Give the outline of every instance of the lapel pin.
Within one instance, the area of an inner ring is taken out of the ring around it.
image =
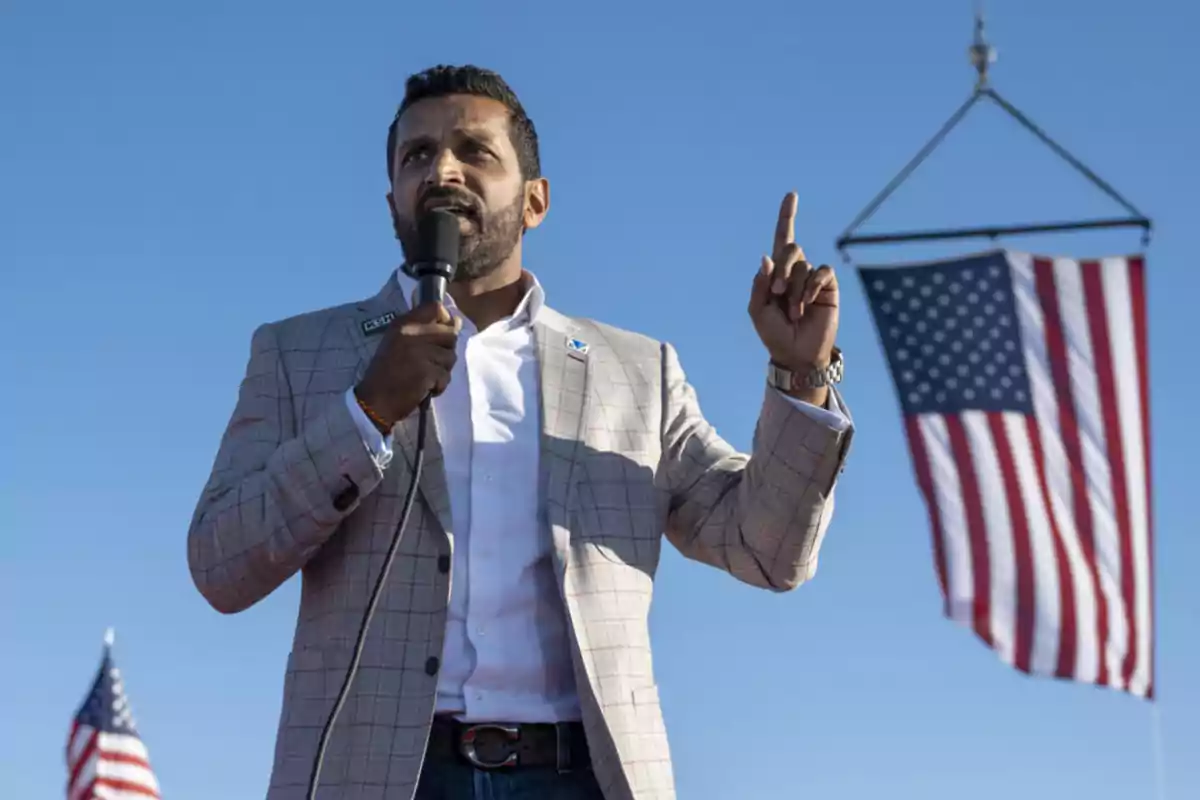
[[[589,345],[585,342],[579,339],[573,338],[568,338],[566,342],[566,346],[569,354],[581,359],[586,356],[589,350]]]
[[[395,312],[389,311],[383,315],[363,321],[361,325],[362,332],[364,336],[369,336],[382,333],[386,328],[396,317]]]

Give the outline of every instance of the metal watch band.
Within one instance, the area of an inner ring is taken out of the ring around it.
[[[829,366],[822,368],[816,368],[810,371],[806,375],[800,376],[790,370],[771,362],[768,368],[768,384],[774,388],[787,392],[794,391],[804,388],[815,389],[840,383],[844,375],[844,357],[840,349],[834,347]]]

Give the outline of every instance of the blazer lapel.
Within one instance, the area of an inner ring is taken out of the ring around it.
[[[540,376],[540,402],[542,429],[540,455],[540,496],[547,515],[560,569],[565,571],[569,547],[569,516],[575,483],[578,479],[576,467],[582,451],[591,371],[587,345],[573,337],[577,327],[565,317],[549,308],[543,306],[534,325]]]
[[[350,321],[351,329],[350,333],[355,343],[358,359],[354,380],[355,385],[361,380],[383,337],[384,330],[393,319],[407,312],[409,306],[393,273],[376,296],[358,305],[357,312]],[[423,498],[447,533],[452,531],[450,506],[441,445],[438,435],[436,412],[431,408],[427,425],[424,460],[419,486]],[[418,414],[414,413],[395,427],[393,433],[393,450],[407,462],[410,475],[415,463],[417,444]],[[385,480],[397,481],[398,473],[390,471]],[[395,487],[397,496],[402,496],[406,486]],[[401,507],[396,503],[396,515]]]

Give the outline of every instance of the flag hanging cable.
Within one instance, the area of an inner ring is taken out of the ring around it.
[[[1111,228],[1138,227],[1143,230],[1143,246],[1149,244],[1152,221],[1108,183],[1044,131],[1014,105],[997,92],[989,83],[988,67],[995,59],[995,50],[985,40],[982,14],[977,14],[975,39],[970,51],[971,60],[979,76],[974,91],[938,131],[905,166],[868,204],[854,219],[836,241],[837,248],[848,263],[847,248],[856,245],[872,245],[907,242],[977,238],[995,238],[1008,235],[1036,234]],[[1021,225],[998,225],[909,231],[859,235],[858,230],[937,148],[981,99],[992,101],[1127,212],[1129,216]]]

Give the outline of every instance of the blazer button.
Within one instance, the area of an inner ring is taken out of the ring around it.
[[[446,555],[440,555],[438,558],[437,564],[439,572],[444,574],[450,572],[451,562],[450,556]]]
[[[353,482],[349,482],[347,486],[340,492],[331,499],[335,510],[341,512],[346,510],[358,499],[359,493],[358,487]]]
[[[439,669],[439,659],[436,657],[431,657],[426,661],[425,668],[427,675],[432,676],[436,675]]]

